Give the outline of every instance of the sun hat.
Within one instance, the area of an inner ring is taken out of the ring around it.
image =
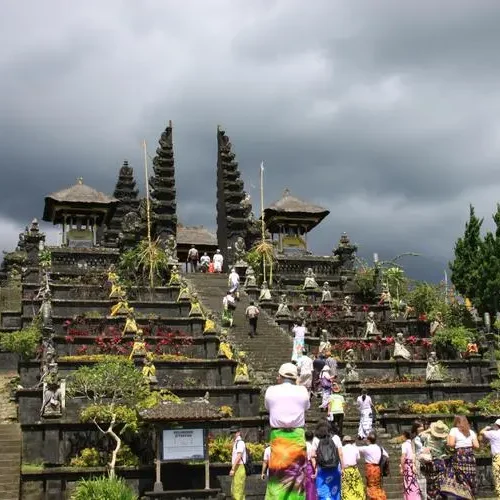
[[[439,420],[430,424],[430,431],[431,435],[437,438],[446,438],[449,433],[449,428],[443,421]]]
[[[292,363],[283,363],[280,368],[278,372],[280,376],[284,378],[295,379],[298,377],[298,371],[297,366]]]
[[[345,443],[352,442],[354,442],[354,440],[351,436],[347,435],[344,436],[342,441]]]

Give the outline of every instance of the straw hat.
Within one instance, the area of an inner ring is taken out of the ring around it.
[[[449,428],[443,421],[439,420],[430,424],[430,431],[431,435],[437,438],[442,439],[447,437],[449,433]]]
[[[286,363],[282,364],[278,372],[281,377],[291,379],[297,379],[298,375],[298,371],[297,366],[292,363]]]
[[[343,438],[343,443],[350,443],[354,442],[354,440],[351,436],[347,435],[346,434]]]

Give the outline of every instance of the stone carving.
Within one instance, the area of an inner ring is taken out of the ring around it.
[[[134,340],[131,352],[129,356],[129,360],[135,357],[139,357],[146,356],[147,352],[146,343],[143,337],[143,329],[138,329],[136,334]]]
[[[287,298],[286,294],[282,294],[280,298],[280,302],[278,306],[278,309],[276,313],[276,317],[290,317],[291,313],[288,306]]]
[[[388,285],[383,285],[382,290],[380,296],[379,305],[390,305],[392,300],[390,292],[387,286]]]
[[[305,323],[305,322],[307,319],[308,315],[306,311],[305,310],[304,306],[300,306],[297,312],[297,318],[298,318],[300,323]]]
[[[250,266],[246,269],[245,276],[245,280],[244,285],[245,289],[255,288],[257,287],[257,283],[254,269]]]
[[[169,286],[175,286],[180,285],[180,281],[181,279],[179,270],[177,265],[173,265],[171,269],[171,273],[170,278],[168,285]]]
[[[156,368],[153,362],[153,357],[152,353],[146,353],[143,359],[143,364],[142,373],[144,377],[148,380],[150,384],[157,384],[158,382],[156,375]]]
[[[212,313],[209,313],[206,318],[204,327],[203,334],[216,334],[217,332],[216,324]]]
[[[246,384],[250,383],[250,379],[249,375],[248,366],[246,362],[246,354],[243,350],[238,353],[238,362],[235,375],[234,382],[236,384]]]
[[[352,309],[352,299],[350,295],[346,295],[343,300],[342,308],[345,317],[351,317],[353,316]]]
[[[322,288],[322,293],[321,302],[330,302],[332,301],[332,297],[329,283],[326,281],[325,281]]]
[[[398,359],[411,360],[412,356],[409,350],[406,348],[404,336],[402,332],[398,332],[396,336],[394,343],[394,347],[393,356],[394,359]]]
[[[235,263],[237,264],[241,263],[242,264],[246,264],[245,260],[246,250],[246,246],[243,237],[239,236],[236,240],[234,244],[234,255]]]
[[[220,336],[220,340],[218,354],[218,358],[224,358],[232,360],[234,356],[231,345],[228,340],[228,334],[226,329],[222,329]]]
[[[375,315],[373,311],[370,311],[367,316],[367,319],[365,333],[365,338],[368,338],[370,336],[377,336],[381,334],[381,333],[378,329],[375,320]]]
[[[111,308],[110,315],[111,317],[125,315],[129,315],[131,312],[133,315],[133,308],[131,308],[128,304],[128,302],[125,296],[121,297],[123,298],[120,298],[119,302]]]
[[[204,316],[203,310],[200,301],[199,301],[197,293],[196,292],[192,294],[191,299],[191,307],[189,313],[189,317],[199,317],[203,318]]]
[[[134,310],[135,309],[131,307],[127,314],[125,325],[123,330],[122,335],[131,334],[137,334],[138,329],[135,318]]]
[[[356,357],[353,349],[347,349],[345,356],[345,371],[344,382],[359,382],[360,378],[355,361],[356,361]]]
[[[330,351],[331,349],[331,344],[328,338],[328,330],[322,328],[320,336],[319,354],[325,354],[325,353]]]
[[[185,278],[180,278],[180,289],[179,294],[177,300],[177,302],[187,302],[191,300],[191,294],[188,283],[187,282]]]
[[[267,280],[262,282],[259,298],[259,301],[263,302],[266,301],[271,301],[272,299],[271,292],[268,286]]]
[[[168,257],[169,262],[170,264],[174,264],[178,262],[177,255],[177,243],[174,235],[169,235],[165,242],[165,251]]]
[[[43,397],[42,406],[40,412],[40,417],[61,417],[64,404],[64,399],[65,385],[59,376],[57,363],[53,362],[48,365],[48,372],[43,383]]]
[[[333,252],[335,257],[337,257],[340,261],[342,268],[346,270],[352,270],[354,266],[356,255],[357,247],[358,246],[350,242],[349,236],[344,232],[341,237],[337,247]]]
[[[40,308],[39,313],[42,319],[42,325],[44,329],[52,329],[53,325],[52,320],[52,305],[51,300],[52,296],[50,290],[46,290],[43,295],[42,304]]]
[[[431,323],[430,328],[430,335],[433,336],[440,330],[446,327],[443,320],[442,315],[439,311],[436,315],[435,320]]]
[[[436,352],[432,351],[429,355],[427,363],[426,372],[426,382],[441,382],[445,380],[445,376],[443,368],[437,357]]]
[[[306,290],[310,290],[317,289],[319,288],[315,278],[315,275],[312,268],[308,268],[306,272],[306,275],[304,280],[303,289]]]

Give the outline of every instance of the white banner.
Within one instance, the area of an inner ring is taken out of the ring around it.
[[[203,429],[177,429],[173,430],[163,430],[163,460],[175,461],[176,460],[182,461],[197,460],[203,460],[205,457],[205,450],[204,433]]]

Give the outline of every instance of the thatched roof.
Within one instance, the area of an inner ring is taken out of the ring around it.
[[[295,213],[301,213],[320,214],[324,212],[327,214],[330,212],[324,208],[304,201],[291,195],[289,190],[285,188],[282,198],[269,206],[266,210],[270,210],[278,212]]]
[[[202,226],[196,226],[188,227],[178,224],[177,227],[177,244],[186,245],[206,246],[210,246],[217,247],[217,239],[214,233]]]
[[[169,421],[199,421],[220,419],[221,415],[219,409],[209,403],[203,402],[188,402],[176,403],[168,401],[164,401],[152,408],[144,410],[140,413],[143,420],[148,421],[160,421],[164,422]]]

